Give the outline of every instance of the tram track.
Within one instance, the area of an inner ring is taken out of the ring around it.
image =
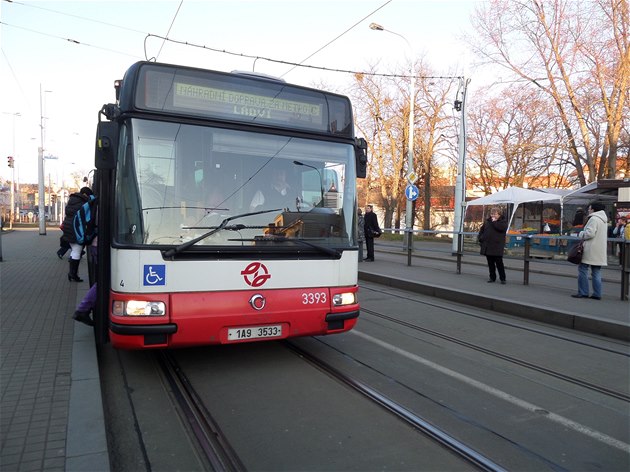
[[[624,392],[622,392],[581,379],[534,363],[475,344],[460,338],[404,321],[377,311],[365,308],[362,308],[362,313],[371,315],[378,318],[412,330],[417,332],[421,332],[464,347],[511,363],[564,381],[583,388],[626,402],[630,402],[630,395]],[[628,356],[626,353],[605,349],[620,355]],[[580,344],[595,348],[602,349],[587,343],[578,342]],[[574,340],[562,338],[567,341],[574,342]]]
[[[608,348],[581,340],[577,340],[570,337],[552,333],[548,330],[530,326],[524,326],[522,321],[517,322],[504,319],[498,320],[496,314],[489,316],[480,315],[478,310],[474,311],[459,307],[456,309],[456,304],[452,303],[444,302],[420,300],[416,297],[397,294],[393,294],[392,291],[377,289],[371,286],[360,285],[361,289],[381,294],[390,296],[395,299],[416,303],[425,306],[441,309],[501,325],[510,327],[560,340],[574,344],[628,357],[630,357],[627,350],[627,343],[613,338],[607,338],[608,343],[622,346],[624,350]],[[361,312],[368,312],[362,305]],[[589,335],[583,333],[585,337]]]
[[[192,433],[211,468],[215,471],[237,472],[247,470],[214,419],[180,367],[170,351],[161,351],[156,354],[156,360],[176,402]]]
[[[306,351],[290,341],[284,341],[287,348],[295,354],[315,366],[320,370],[339,381],[348,387],[367,398],[423,434],[429,437],[461,458],[479,470],[494,472],[504,471],[505,469],[499,465],[442,430],[388,397],[360,381],[345,374],[330,364]]]

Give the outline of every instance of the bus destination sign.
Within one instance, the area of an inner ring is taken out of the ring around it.
[[[322,124],[322,106],[310,103],[283,99],[231,90],[175,82],[173,101],[173,105],[178,108],[194,109],[208,113],[231,114],[243,117],[258,118],[275,121],[304,121],[320,125]]]

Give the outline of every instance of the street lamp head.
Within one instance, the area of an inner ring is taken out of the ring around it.
[[[369,25],[370,29],[378,31],[384,31],[385,29],[384,27],[376,23],[372,23]]]

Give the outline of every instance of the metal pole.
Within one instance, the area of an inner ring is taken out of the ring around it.
[[[45,212],[45,203],[44,180],[44,158],[43,160],[44,142],[43,107],[42,102],[42,94],[41,83],[40,86],[40,146],[38,152],[38,181],[39,187],[38,191],[39,199],[38,209],[39,219],[39,235],[46,235]]]
[[[407,164],[408,170],[408,174],[414,173],[414,126],[415,118],[414,114],[415,88],[414,70],[411,46],[406,39],[410,52],[410,61],[411,61],[409,93],[410,94],[409,113],[408,147],[408,160]],[[408,247],[410,252],[413,248],[413,201],[407,198],[406,207],[406,227],[409,228],[409,232]]]
[[[463,231],[463,225],[466,189],[466,177],[465,173],[466,169],[465,163],[466,143],[466,92],[467,86],[470,81],[462,77],[460,80],[460,89],[461,95],[456,99],[455,106],[456,110],[461,111],[461,118],[459,135],[458,140],[458,156],[457,173],[455,189],[454,215],[453,230],[454,230],[453,237],[452,250],[455,254],[457,250],[457,242],[456,235]]]
[[[12,114],[12,124],[13,128],[12,133],[12,156],[13,160],[12,165],[12,180],[10,196],[10,202],[11,206],[9,220],[9,229],[13,229],[13,224],[15,220],[15,191],[16,187],[15,176],[16,154],[15,138],[16,126],[15,118],[21,116],[20,112],[9,113],[4,111],[3,114]]]
[[[414,130],[415,118],[414,114],[415,102],[415,82],[413,50],[410,43],[405,36],[387,29],[376,23],[372,23],[368,26],[373,30],[378,31],[385,31],[397,36],[404,40],[408,48],[408,52],[410,64],[409,82],[409,112],[407,162],[407,175],[414,173]],[[405,214],[405,226],[406,224],[405,234],[407,239],[406,244],[406,248],[411,252],[413,245],[413,202],[407,198]],[[415,184],[415,182],[408,182],[411,184]]]

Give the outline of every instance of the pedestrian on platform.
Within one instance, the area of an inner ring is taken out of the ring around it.
[[[583,208],[579,207],[576,211],[572,224],[572,226],[581,226],[584,224],[585,214]]]
[[[83,323],[89,326],[94,326],[94,323],[90,315],[96,304],[97,295],[96,282],[94,282],[78,306],[72,317],[75,320]],[[89,247],[87,248],[88,252],[88,257],[93,268],[96,272],[98,237],[97,235],[92,241]],[[92,277],[90,277],[90,282],[92,281]]]
[[[378,224],[378,220],[376,215],[373,211],[373,205],[367,205],[364,217],[364,230],[367,252],[367,256],[363,261],[374,262],[374,239],[380,237],[381,233],[381,230]]]
[[[589,298],[589,288],[588,273],[590,267],[593,293],[590,297],[591,299],[600,300],[602,295],[601,266],[607,266],[607,238],[608,218],[606,214],[604,204],[597,202],[593,202],[587,209],[588,215],[584,230],[579,233],[578,237],[584,240],[584,248],[581,262],[578,266],[578,293],[570,296],[577,298]]]
[[[612,238],[617,238],[625,240],[625,229],[627,225],[627,221],[625,217],[619,217],[615,227],[612,231]],[[622,252],[623,242],[616,243],[617,249],[617,254],[619,258],[619,264],[622,265]]]
[[[357,210],[357,229],[358,253],[358,261],[361,262],[363,261],[363,244],[365,240],[365,222],[362,210],[359,207]]]
[[[63,224],[64,239],[69,243],[71,250],[69,265],[68,281],[82,282],[84,280],[79,277],[78,273],[83,247],[82,245],[78,243],[75,235],[73,221],[75,215],[83,205],[84,203],[88,202],[93,193],[89,187],[84,187],[79,190],[81,191],[71,194],[68,200],[65,211],[65,216]]]
[[[69,244],[65,239],[63,233],[60,237],[60,241],[59,246],[60,246],[57,252],[57,255],[59,259],[63,259],[68,250],[72,250]],[[59,228],[63,231],[63,225]]]
[[[95,282],[90,288],[78,306],[72,317],[75,320],[83,323],[89,326],[94,326],[94,322],[90,317],[90,313],[93,309],[96,303],[97,293],[97,286]]]
[[[506,234],[508,226],[508,222],[502,214],[499,208],[491,208],[490,216],[483,224],[478,235],[478,241],[481,245],[480,254],[486,256],[489,272],[489,278],[488,283],[495,283],[498,271],[501,284],[506,284],[506,275],[503,261],[503,257],[506,240]]]

